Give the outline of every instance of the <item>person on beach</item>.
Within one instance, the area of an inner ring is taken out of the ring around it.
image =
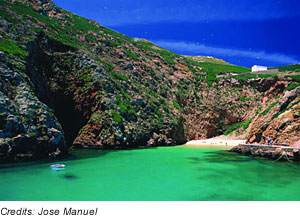
[[[270,136],[268,136],[267,141],[268,141],[268,145],[272,145],[272,144]]]

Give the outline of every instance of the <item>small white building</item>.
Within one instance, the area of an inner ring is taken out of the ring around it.
[[[255,65],[252,67],[252,72],[266,71],[269,69],[265,66],[261,66]]]

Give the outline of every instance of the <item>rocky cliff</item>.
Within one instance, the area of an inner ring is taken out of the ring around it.
[[[1,70],[0,81],[0,159],[18,159],[23,156],[41,157],[58,153],[66,153],[69,146],[88,148],[132,148],[150,146],[182,144],[188,140],[211,137],[236,131],[239,136],[248,136],[249,142],[263,142],[261,138],[269,132],[269,124],[279,131],[276,135],[279,141],[288,140],[294,143],[298,137],[295,127],[297,120],[296,113],[298,90],[288,91],[298,86],[297,79],[273,76],[256,76],[217,78],[218,73],[246,73],[250,69],[231,65],[202,62],[170,52],[144,39],[134,39],[106,28],[94,21],[77,16],[58,7],[49,0],[0,0],[0,66]],[[292,116],[284,126],[279,124],[281,117],[292,111]],[[292,129],[295,135],[291,140],[282,138]],[[272,116],[262,114],[271,105]],[[266,119],[270,120],[268,127],[262,126]]]
[[[299,138],[300,126],[300,87],[298,87],[291,91],[286,91],[278,100],[273,102],[270,107],[264,111],[263,114],[258,115],[255,122],[251,128],[247,139],[248,143],[266,143],[266,139],[269,135],[271,137],[273,144],[288,144],[294,146],[299,146],[300,142]]]

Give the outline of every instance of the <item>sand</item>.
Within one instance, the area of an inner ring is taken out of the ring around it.
[[[222,139],[210,138],[212,139],[198,140],[193,140],[186,143],[185,146],[207,146],[224,147],[233,147],[238,145],[239,144],[245,144],[246,140],[240,140],[226,139]]]

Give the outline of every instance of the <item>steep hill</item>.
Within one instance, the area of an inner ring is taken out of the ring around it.
[[[282,76],[239,76],[219,79],[215,76],[220,73],[244,73],[250,69],[226,64],[199,62],[164,49],[144,39],[134,39],[106,28],[94,21],[83,18],[61,9],[49,0],[0,0],[0,71],[0,157],[4,160],[18,159],[24,157],[43,157],[56,152],[66,153],[68,146],[88,148],[130,148],[182,144],[188,140],[210,137],[232,132],[235,128],[244,136],[255,134],[251,128],[258,128],[251,121],[265,121],[260,116],[265,109],[286,97],[286,91],[294,89],[293,93],[298,93],[297,74],[289,78]],[[297,102],[291,103],[296,97],[288,98],[290,104],[296,108]],[[287,109],[292,110],[290,106],[284,106],[281,111]],[[285,139],[282,133],[273,135]],[[263,129],[260,133],[265,134],[269,132]]]

